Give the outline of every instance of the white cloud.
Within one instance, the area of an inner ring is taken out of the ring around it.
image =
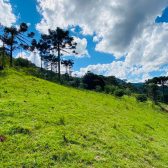
[[[75,32],[75,28],[73,28],[69,30],[73,31],[71,32]]]
[[[4,46],[3,45],[3,43],[0,39],[0,47]]]
[[[15,25],[16,29],[19,30],[20,29],[20,25]]]
[[[93,41],[97,42],[95,50],[101,52],[113,54],[117,59],[125,56],[125,60],[121,67],[121,62],[118,63],[120,68],[117,73],[118,76],[126,76],[128,71],[132,75],[142,75],[154,71],[158,71],[160,67],[168,63],[168,23],[155,23],[156,16],[161,16],[162,12],[168,5],[168,0],[135,0],[137,1],[129,0],[108,0],[104,1],[100,0],[87,0],[83,1],[75,0],[36,0],[39,2],[38,11],[42,14],[43,18],[40,23],[36,24],[36,29],[45,34],[49,28],[54,29],[57,27],[66,28],[78,26],[82,29],[81,33],[84,35],[94,35]],[[86,69],[90,68],[99,73],[100,72],[95,68],[99,65],[91,65],[86,68],[80,70],[81,75]],[[116,62],[114,63],[108,64],[115,68]],[[107,70],[106,75],[111,74],[111,72]]]
[[[30,26],[31,24],[32,23],[27,23],[27,26]]]
[[[12,8],[10,3],[5,3],[10,1],[6,0],[7,1],[0,0],[0,21],[3,26],[11,26],[13,22],[14,24],[16,21],[16,17],[12,12]]]
[[[93,38],[93,42],[98,42],[99,40],[98,36],[94,36]]]
[[[143,75],[141,80],[137,81],[143,83],[147,80],[150,79],[154,78],[153,77],[146,73],[146,74]]]
[[[132,73],[132,68],[130,68],[126,67],[124,62],[120,61],[116,62],[116,61],[111,62],[113,63],[108,64],[104,64],[90,65],[85,68],[80,68],[80,71],[77,71],[73,72],[73,75],[76,74],[79,76],[83,76],[88,71],[90,71],[96,74],[104,74],[104,76],[116,76],[118,78],[123,78],[129,74],[131,71]]]
[[[148,28],[144,29],[143,33],[142,34],[141,39],[136,39],[130,50],[130,51],[126,57],[125,62],[127,63],[127,67],[128,66],[136,65],[137,67],[139,66],[141,67],[134,70],[133,74],[137,74],[146,73],[153,71],[158,71],[160,67],[168,63],[168,23],[164,23],[162,24],[154,24]]]
[[[90,57],[90,56],[86,48],[87,46],[87,40],[85,38],[81,39],[76,37],[74,37],[74,42],[78,43],[77,44],[75,52],[76,51],[78,53],[75,57],[77,58]]]

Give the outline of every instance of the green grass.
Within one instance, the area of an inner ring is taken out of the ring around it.
[[[0,167],[4,168],[8,167],[12,168],[17,167],[27,168],[31,167],[67,167],[89,167],[102,168],[121,167],[142,168],[147,167],[151,168],[156,167],[160,168],[164,167],[168,167],[168,114],[162,111],[158,106],[154,106],[151,102],[143,103],[137,103],[134,97],[130,97],[116,98],[111,95],[89,91],[82,91],[66,87],[30,76],[26,76],[23,72],[19,72],[11,69],[7,69],[0,73],[0,135],[4,135],[7,139],[3,142],[0,142]]]

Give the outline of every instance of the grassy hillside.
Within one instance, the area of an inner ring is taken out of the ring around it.
[[[137,103],[134,97],[130,97],[116,98],[110,95],[88,91],[82,91],[64,87],[50,82],[33,77],[24,75],[25,74],[11,69],[7,69],[0,73],[0,134],[6,137],[5,141],[0,143],[0,167],[4,168],[9,167],[23,167],[21,168],[38,167],[96,167],[94,168],[129,167],[133,168],[148,167],[150,168],[155,167],[168,167],[168,114],[164,112],[157,106],[153,106],[150,102],[145,103]]]

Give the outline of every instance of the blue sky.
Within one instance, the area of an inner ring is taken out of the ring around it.
[[[98,74],[109,76],[112,75],[122,79],[126,79],[131,82],[142,82],[146,79],[162,75],[168,75],[168,7],[168,0],[147,0],[149,1],[139,0],[134,1],[130,0],[125,1],[121,0],[108,0],[104,1],[98,0],[86,0],[84,1],[74,0],[0,0],[1,11],[0,16],[0,22],[5,26],[14,25],[18,25],[23,22],[30,24],[29,31],[35,32],[37,41],[40,37],[40,33],[47,33],[48,28],[54,29],[57,27],[70,30],[70,36],[74,36],[75,41],[78,43],[77,48],[78,56],[73,56],[65,55],[63,59],[73,59],[74,61],[73,74],[76,74],[80,76],[84,75],[88,70]],[[32,60],[33,54],[25,52],[21,55]],[[15,57],[19,55],[18,52],[14,52]],[[5,12],[9,14],[6,16],[1,14]],[[36,58],[37,65],[40,58]]]

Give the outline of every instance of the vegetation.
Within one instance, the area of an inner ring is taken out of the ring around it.
[[[164,99],[165,89],[167,86],[168,77],[166,76],[162,76],[158,77],[154,77],[153,79],[150,79],[147,81],[146,82],[147,85],[151,84],[155,84],[156,85],[160,84],[162,88],[163,100],[163,102],[165,102]],[[158,91],[158,89],[155,85],[156,88],[154,89],[157,89]],[[154,98],[152,99],[156,99],[158,98]],[[154,88],[154,85],[153,86]]]
[[[139,102],[146,102],[147,100],[147,96],[144,94],[139,94],[136,96],[136,100]]]
[[[96,92],[101,92],[102,90],[101,86],[97,85],[95,89]]]
[[[13,51],[17,49],[25,49],[33,51],[34,47],[33,49],[29,46],[27,38],[33,38],[34,35],[36,35],[32,32],[27,35],[27,36],[23,34],[28,31],[28,27],[26,23],[21,23],[19,29],[16,29],[18,28],[12,26],[10,27],[4,27],[3,31],[4,33],[5,34],[0,36],[0,40],[4,41],[3,42],[3,47],[4,49],[4,44],[5,44],[10,52],[10,66],[14,65],[12,63],[13,57],[12,59],[13,53]]]
[[[122,89],[118,89],[114,91],[114,95],[118,97],[122,97],[124,95],[124,91]]]
[[[148,86],[148,94],[152,101],[156,104],[157,104],[159,97],[159,93],[158,89],[159,89],[158,85],[154,84],[152,84]]]
[[[89,90],[93,90],[96,89],[96,86],[100,86],[102,90],[104,90],[105,82],[102,77],[93,73],[89,71],[83,76],[82,81],[83,83],[87,84]]]
[[[66,53],[66,49],[72,49],[74,54],[78,54],[75,51],[77,43],[73,43],[73,37],[69,37],[69,32],[58,28],[54,31],[49,29],[49,35],[41,35],[39,42],[32,40],[31,45],[28,45],[23,37],[23,33],[29,29],[25,23],[21,23],[19,31],[15,27],[4,28],[4,34],[0,34],[0,38],[3,42],[3,46],[0,50],[0,133],[0,166],[5,167],[94,167],[168,167],[167,152],[168,135],[166,130],[168,118],[167,114],[161,110],[168,111],[164,105],[158,102],[168,103],[167,77],[156,77],[147,81],[144,85],[138,86],[118,79],[114,76],[105,77],[101,75],[97,75],[89,71],[82,77],[71,77],[71,69],[74,63],[73,60],[61,60],[62,51]],[[12,55],[13,50],[21,48],[33,51],[36,49],[40,51],[41,59],[41,68],[37,67],[28,60],[20,58],[14,59]],[[60,74],[60,62],[65,68],[65,74]],[[31,32],[27,37],[33,37],[35,33]],[[12,69],[8,67],[14,65]],[[54,55],[58,52],[58,56]]]
[[[0,71],[0,127],[0,163],[1,167],[83,167],[138,167],[168,167],[167,153],[168,149],[168,134],[166,129],[168,126],[168,115],[158,106],[153,105],[150,101],[143,103],[137,103],[134,97],[123,96],[120,100],[109,94],[99,93],[87,90],[83,91],[77,90],[70,87],[66,87],[31,76],[27,76],[25,72],[25,68],[19,69],[7,69]]]
[[[58,66],[58,78],[60,82],[60,73],[61,75],[60,67],[61,61],[60,56],[64,54],[61,52],[65,52],[69,54],[71,54],[65,50],[72,50],[73,55],[74,54],[79,54],[75,51],[77,44],[78,43],[74,42],[74,38],[69,36],[69,30],[65,31],[62,29],[58,27],[57,28],[56,30],[52,30],[50,29],[48,30],[49,34],[50,35],[43,34],[42,33],[41,38],[37,44],[36,40],[35,39],[32,43],[32,46],[36,47],[40,52],[41,55],[41,59],[47,62],[47,67],[49,62],[50,62],[51,68],[54,63],[56,66],[56,72],[57,70],[57,64]],[[61,62],[67,67],[67,66],[72,67],[73,65],[73,61],[71,60],[69,60],[66,66],[65,62]],[[58,53],[58,56],[55,56],[56,53]],[[66,68],[66,72],[67,74],[67,70]],[[41,67],[42,69],[42,64]],[[52,51],[52,55],[51,53]],[[52,71],[52,68],[51,69]]]

